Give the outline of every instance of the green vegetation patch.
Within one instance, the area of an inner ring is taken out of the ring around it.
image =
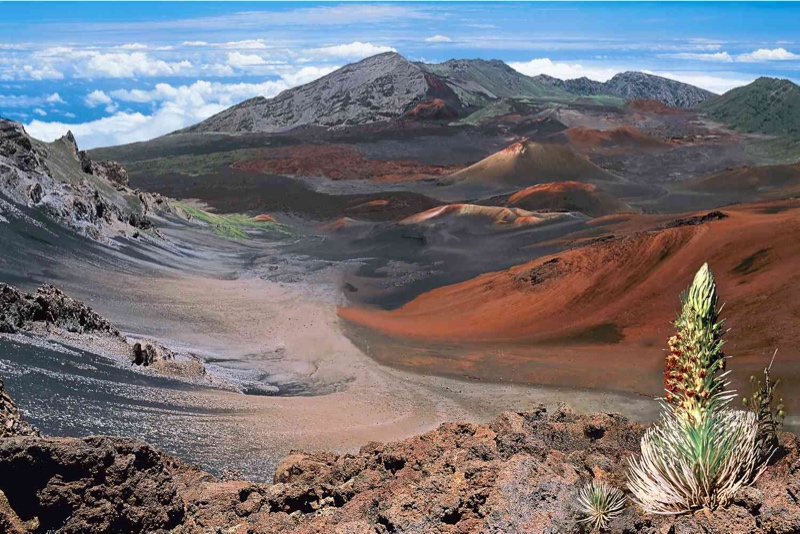
[[[712,118],[744,132],[800,137],[800,87],[788,80],[763,77],[748,85],[731,90],[722,95],[707,100],[698,106]]]
[[[143,175],[155,175],[178,174],[189,176],[195,176],[212,173],[222,168],[229,167],[238,162],[257,157],[261,154],[262,148],[249,148],[220,152],[216,152],[205,154],[188,154],[135,161],[126,163],[125,167],[130,176]]]
[[[220,215],[212,213],[180,203],[173,204],[183,210],[194,219],[208,224],[215,235],[231,239],[244,240],[249,238],[247,230],[267,231],[279,237],[291,235],[282,224],[270,221],[256,221],[250,216],[246,214],[236,213]]]

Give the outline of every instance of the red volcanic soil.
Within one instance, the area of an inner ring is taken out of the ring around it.
[[[277,222],[277,221],[272,215],[266,214],[259,214],[253,218],[254,223],[255,222]]]
[[[628,101],[625,105],[626,109],[633,112],[664,114],[681,114],[686,112],[684,109],[669,107],[660,101],[648,99],[635,99]]]
[[[800,376],[800,364],[793,361],[800,342],[800,200],[733,207],[723,211],[727,217],[684,218],[664,226],[664,216],[629,215],[621,218],[615,231],[630,231],[502,271],[485,274],[468,281],[435,289],[390,312],[351,306],[339,309],[339,315],[366,332],[378,332],[406,345],[465,348],[456,355],[420,349],[386,353],[377,357],[388,363],[430,372],[472,376],[485,379],[623,389],[658,394],[663,352],[679,302],[679,295],[688,285],[697,269],[707,260],[718,281],[727,326],[732,328],[726,352],[736,355],[737,366],[757,371],[777,347],[784,372]]]
[[[363,158],[355,147],[344,145],[299,145],[295,146],[266,149],[260,152],[259,157],[235,163],[232,168],[239,170],[253,171],[271,174],[294,176],[323,176],[333,180],[360,179],[364,180],[393,181],[416,180],[432,176],[440,176],[448,174],[460,167],[428,165],[409,160],[377,160]]]
[[[431,98],[420,102],[412,109],[404,114],[400,119],[409,120],[453,120],[457,119],[459,115],[457,111],[448,106],[444,101],[438,98]]]
[[[664,141],[649,136],[637,129],[630,126],[623,126],[609,130],[600,130],[582,127],[572,127],[554,136],[555,139],[564,139],[570,144],[584,151],[596,149],[617,149],[630,150],[653,149],[668,149],[672,146]]]
[[[532,211],[540,210],[557,211],[578,211],[587,215],[594,217],[618,213],[625,213],[635,211],[629,205],[603,191],[595,185],[571,181],[535,185],[521,190],[509,196],[503,204],[509,207],[516,207]]]
[[[757,167],[741,167],[729,169],[698,179],[687,186],[689,189],[712,193],[728,193],[734,190],[740,192],[747,192],[755,194],[757,198],[773,198],[781,196],[793,196],[800,195],[800,163],[791,165],[777,165]]]

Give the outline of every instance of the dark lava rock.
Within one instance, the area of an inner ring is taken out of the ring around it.
[[[127,171],[118,163],[114,161],[99,161],[95,162],[92,162],[92,173],[96,176],[104,178],[112,183],[124,186],[128,186],[129,178]]]
[[[133,364],[143,366],[149,366],[161,361],[170,360],[174,359],[174,353],[165,347],[154,343],[143,342],[136,342],[132,347],[131,351]]]
[[[0,438],[0,532],[29,533],[171,532],[177,534],[214,533],[299,533],[374,534],[378,533],[505,534],[577,532],[575,498],[579,487],[593,479],[602,479],[624,490],[628,460],[637,453],[645,427],[614,414],[579,415],[563,405],[551,415],[541,406],[529,412],[502,414],[488,424],[446,423],[431,432],[389,444],[371,442],[355,454],[293,452],[278,465],[272,486],[233,479],[230,473],[221,480],[133,439],[96,437],[80,439]],[[795,435],[780,433],[781,450],[754,486],[742,489],[728,508],[670,517],[647,515],[632,504],[610,524],[610,533],[800,533],[800,443]]]
[[[73,299],[52,285],[44,285],[33,294],[26,294],[11,286],[0,282],[0,332],[13,333],[22,330],[28,330],[37,325],[51,326],[78,333],[102,333],[119,337],[119,331],[108,321],[83,303]]]
[[[660,229],[666,229],[687,226],[692,226],[701,225],[710,222],[727,218],[728,215],[720,211],[713,211],[704,215],[675,219],[657,228]]]
[[[21,124],[15,122],[0,118],[0,156],[4,156],[10,159],[21,169],[25,171],[30,171],[38,169],[46,168],[45,160],[46,154],[40,153],[33,145],[29,137]]]
[[[159,453],[144,442],[124,438],[90,437],[81,439],[65,438],[46,439],[38,438],[11,438],[0,440],[0,488],[14,512],[23,521],[39,520],[36,532],[56,532],[66,534],[161,532],[173,529],[184,521],[184,506],[173,477]]]
[[[43,195],[43,190],[40,184],[36,183],[28,187],[28,193],[31,200],[34,204],[38,204],[41,200]]]

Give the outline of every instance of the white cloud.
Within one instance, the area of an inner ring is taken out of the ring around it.
[[[171,50],[174,48],[171,46],[152,46],[139,43],[128,43],[115,47],[115,48],[127,50],[153,50],[164,51]]]
[[[647,73],[656,75],[686,83],[699,87],[718,94],[721,94],[731,89],[748,84],[755,80],[755,77],[741,77],[746,75],[733,73],[728,76],[713,75],[694,72],[660,72],[642,71]]]
[[[35,96],[27,95],[12,95],[0,93],[0,109],[5,108],[28,108],[42,106],[48,104],[65,103],[56,92],[50,95]]]
[[[775,49],[759,49],[753,52],[744,54],[737,56],[737,61],[748,62],[777,61],[794,60],[800,60],[800,55],[790,52],[783,48],[777,48]]]
[[[125,78],[143,76],[157,76],[182,74],[193,67],[189,60],[169,61],[155,58],[142,51],[124,51],[104,53],[94,49],[77,49],[66,46],[56,46],[41,50],[33,54],[32,58],[42,63],[38,66],[26,65],[17,78],[27,79],[64,78],[62,70],[66,70],[78,77],[100,77]],[[133,43],[116,48],[138,50],[147,45]],[[170,47],[160,47],[152,50],[162,50]]]
[[[143,50],[148,48],[148,46],[140,43],[128,43],[130,44],[126,44],[118,46],[117,48],[129,50]]]
[[[265,64],[266,62],[262,57],[255,54],[244,54],[240,52],[231,52],[227,54],[227,64],[233,67],[239,68]]]
[[[248,49],[266,49],[267,47],[266,41],[263,39],[249,39],[251,40],[234,41],[223,43],[216,45],[222,48],[243,50]]]
[[[73,132],[82,148],[89,148],[147,140],[194,124],[244,100],[258,96],[271,97],[296,84],[310,81],[327,73],[336,67],[315,67],[307,66],[295,72],[285,72],[280,80],[257,83],[226,83],[203,81],[177,87],[164,83],[156,84],[152,90],[133,89],[112,91],[110,95],[98,90],[89,94],[97,94],[98,105],[116,101],[153,105],[156,109],[149,115],[127,111],[114,111],[112,115],[97,120],[81,123],[46,122],[36,119],[25,125],[30,134],[37,138],[49,141],[64,135],[68,129]]]
[[[51,47],[39,51],[34,54],[35,57],[40,58],[76,59],[91,57],[99,53],[95,50],[80,50],[65,46],[57,46]]]
[[[214,76],[218,76],[223,77],[232,76],[236,75],[236,71],[229,65],[217,64],[204,64],[199,67],[202,72],[209,75]]]
[[[47,114],[47,112],[40,108],[35,108],[32,112],[40,116],[46,116]]]
[[[572,79],[584,76],[591,79],[603,82],[607,81],[616,74],[630,69],[619,69],[592,67],[587,67],[577,64],[555,63],[546,58],[542,58],[523,63],[509,63],[512,68],[530,76],[538,74],[545,74],[562,79]],[[723,93],[733,88],[751,83],[754,79],[745,75],[734,73],[723,73],[716,75],[694,72],[656,72],[645,70],[641,71],[697,86],[715,93]]]
[[[92,56],[90,60],[78,70],[86,77],[101,76],[116,78],[124,78],[140,76],[175,75],[192,67],[190,61],[169,62],[153,58],[142,52],[136,52],[129,54],[121,53],[97,54]]]
[[[605,82],[620,71],[615,69],[599,67],[585,66],[578,64],[558,63],[553,61],[548,58],[539,58],[524,62],[514,62],[508,63],[511,67],[520,72],[529,76],[535,76],[539,74],[544,74],[562,79],[571,79],[585,77],[598,81]]]
[[[453,41],[450,37],[443,35],[434,35],[434,36],[426,38],[425,40],[426,42],[435,43],[448,43]]]
[[[261,83],[240,83],[226,84],[218,82],[200,81],[187,85],[176,87],[166,83],[159,83],[151,90],[143,90],[137,89],[112,91],[111,95],[120,101],[141,103],[160,102],[182,109],[188,109],[192,107],[215,106],[229,107],[246,99],[258,96],[270,97],[287,88],[288,84],[283,81],[269,81]]]
[[[348,58],[359,59],[387,52],[397,52],[394,48],[387,46],[357,41],[351,43],[324,47],[306,50],[307,53],[333,58]]]
[[[49,65],[34,66],[27,64],[20,69],[15,68],[11,76],[8,76],[12,79],[28,79],[35,80],[58,79],[63,79],[64,77],[63,73]]]
[[[719,52],[717,53],[681,53],[666,55],[660,57],[665,57],[677,59],[693,60],[715,62],[733,62],[733,57],[726,52]]]
[[[209,43],[204,41],[183,41],[185,42],[181,42],[182,46],[193,47],[202,47],[209,46]]]
[[[90,107],[96,107],[102,105],[108,105],[112,103],[111,97],[102,90],[94,90],[85,97],[84,100],[85,104]]]
[[[78,139],[79,147],[86,149],[98,146],[136,141],[158,136],[165,132],[160,129],[167,126],[166,121],[156,124],[153,116],[147,116],[140,113],[129,113],[122,112],[90,122],[73,124],[58,122],[46,122],[36,119],[25,125],[29,134],[38,139],[49,141],[62,137],[67,131],[72,131]],[[179,120],[174,124],[180,124]]]
[[[52,104],[65,104],[65,102],[57,92],[50,94],[45,100],[49,103]]]
[[[302,85],[308,83],[332,72],[341,67],[336,66],[326,67],[322,67],[306,66],[295,72],[291,73],[286,73],[281,76],[290,86]]]

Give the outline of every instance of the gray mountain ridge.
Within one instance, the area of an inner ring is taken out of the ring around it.
[[[572,94],[588,96],[597,95],[613,95],[628,99],[644,99],[657,100],[672,107],[690,108],[716,95],[711,92],[691,85],[655,75],[639,72],[630,71],[617,74],[606,82],[600,82],[584,77],[575,79],[563,80],[542,74],[532,78],[540,83],[564,90]]]
[[[614,95],[626,98],[644,98],[657,99],[671,106],[689,107],[714,94],[689,85],[642,73],[631,72],[619,74],[604,84],[584,78],[564,81],[544,75],[533,77],[522,74],[500,60],[454,59],[438,64],[411,62],[394,52],[376,55],[343,67],[310,83],[283,91],[273,98],[256,97],[245,101],[180,132],[185,133],[217,132],[221,133],[280,132],[303,126],[339,127],[389,121],[399,118],[425,100],[438,99],[461,115],[465,116],[502,98],[512,98],[559,101],[575,99],[575,95]]]

